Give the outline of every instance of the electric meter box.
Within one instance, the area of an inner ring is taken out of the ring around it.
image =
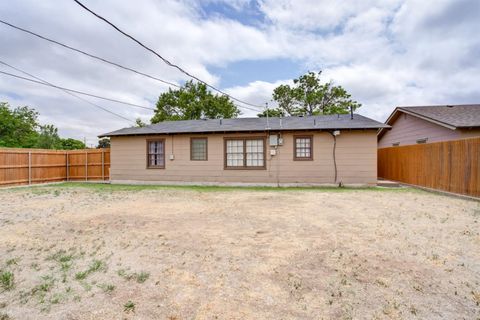
[[[279,144],[278,141],[279,140],[278,135],[270,135],[269,138],[269,145],[272,146],[277,146]]]

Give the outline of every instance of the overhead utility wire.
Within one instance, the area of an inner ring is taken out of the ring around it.
[[[47,83],[48,82],[39,81],[24,77],[13,74],[6,72],[2,72],[3,74],[19,78],[28,81],[44,85],[75,93],[92,97],[104,100],[118,103],[127,105],[133,107],[145,109],[150,110],[156,110],[153,108],[147,107],[127,102],[115,99],[100,96],[76,90]],[[0,64],[5,65],[15,70],[25,74],[33,78],[39,79],[38,78],[22,70],[0,60]]]
[[[16,75],[8,73],[9,72],[0,71],[1,74],[3,74],[11,76],[25,80],[42,84],[59,89],[70,95],[87,103],[93,106],[111,114],[133,123],[135,123],[136,122],[132,120],[114,112],[107,109],[90,101],[79,96],[61,87],[52,84],[44,80],[29,74],[25,72],[22,72],[37,79],[41,81],[36,81]]]
[[[46,41],[50,42],[65,48],[87,56],[122,69],[129,71],[160,82],[177,88],[181,88],[181,86],[179,85],[142,72],[129,67],[124,66],[117,63],[101,57],[95,55],[82,50],[60,42],[46,37],[34,32],[12,24],[0,19],[0,23],[34,36]],[[246,109],[258,112],[259,110],[244,106],[236,104],[237,107]]]
[[[233,100],[252,107],[259,108],[259,110],[254,111],[262,111],[262,107],[239,99],[234,97],[229,94],[202,80],[188,72],[179,66],[171,62],[158,53],[156,51],[145,45],[134,37],[127,33],[122,30],[114,24],[105,18],[96,13],[77,0],[73,0],[80,6],[87,11],[99,19],[105,22],[119,32],[125,36],[129,38],[156,56],[169,66],[174,68],[178,70],[191,78],[192,78],[218,92],[228,97]]]
[[[4,21],[0,19],[0,23],[29,34],[44,40],[58,45],[73,51],[80,53],[89,57],[106,63],[117,67],[126,70],[130,71],[135,73],[149,78],[163,83],[175,87],[180,88],[180,86],[176,84],[145,73],[134,69],[129,67],[124,66],[106,59],[87,52],[70,46],[66,44],[60,42],[46,37],[29,30],[16,26],[8,22]]]

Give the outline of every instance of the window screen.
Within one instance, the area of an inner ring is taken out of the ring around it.
[[[311,160],[312,158],[312,137],[310,136],[307,136],[303,137],[295,137],[295,141],[294,146],[295,147],[294,154],[294,159],[299,160]]]
[[[165,155],[164,148],[165,150],[164,140],[159,140],[157,141],[148,141],[147,148],[147,166],[150,168],[164,168],[165,166]]]
[[[265,157],[264,138],[258,139],[232,139],[226,140],[226,168],[263,168],[265,165]]]
[[[227,167],[243,167],[244,165],[244,140],[227,140],[226,143],[226,147]]]
[[[207,138],[192,138],[191,141],[191,160],[207,160]]]
[[[249,167],[260,167],[264,165],[264,141],[263,139],[260,139],[256,140],[246,140],[246,166]]]

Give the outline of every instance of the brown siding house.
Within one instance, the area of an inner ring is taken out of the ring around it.
[[[112,183],[190,184],[265,185],[337,185],[341,183],[347,185],[375,185],[377,180],[377,130],[388,126],[359,115],[333,115],[331,116],[319,116],[276,118],[249,118],[198,120],[164,122],[141,128],[127,128],[101,135],[111,137],[111,169],[110,174]]]
[[[379,130],[378,139],[378,144],[379,148],[435,142],[453,140],[474,137],[480,137],[480,104],[473,105],[457,105],[402,107],[397,107],[387,120],[386,124],[390,125],[392,129],[384,128]]]

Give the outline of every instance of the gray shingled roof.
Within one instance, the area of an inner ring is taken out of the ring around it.
[[[454,105],[432,106],[422,106],[400,107],[397,110],[408,112],[439,122],[458,128],[473,127],[480,127],[480,104],[473,104],[469,105]]]
[[[155,124],[140,128],[136,127],[125,128],[100,135],[99,137],[111,136],[134,135],[166,134],[175,133],[203,133],[226,132],[239,132],[264,131],[268,128],[271,130],[324,130],[347,129],[370,129],[389,128],[389,126],[366,117],[357,114],[351,119],[348,113],[343,115],[328,115],[297,117],[286,117],[282,118],[274,117],[269,118],[268,126],[266,118],[251,118],[219,119],[197,120],[173,121],[168,121]]]

